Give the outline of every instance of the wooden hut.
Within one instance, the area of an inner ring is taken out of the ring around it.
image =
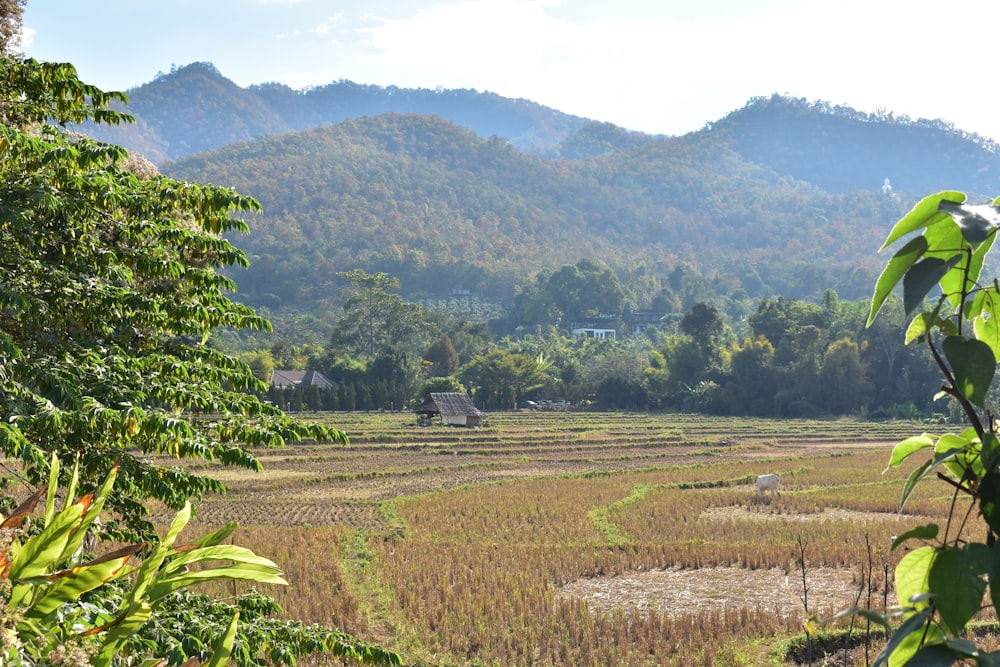
[[[442,423],[455,426],[480,427],[486,415],[474,406],[470,397],[465,393],[447,392],[445,393],[430,393],[415,411],[417,415],[429,420],[436,416],[440,416]]]

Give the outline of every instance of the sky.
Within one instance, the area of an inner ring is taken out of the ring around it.
[[[1000,2],[989,0],[640,0],[27,0],[21,51],[39,60],[72,62],[83,80],[106,90],[127,90],[191,62],[209,62],[239,86],[278,81],[297,89],[340,81],[408,88],[474,89],[532,101],[569,113],[647,133],[677,135],[697,130],[746,105],[752,98],[776,93],[917,119],[942,119],[960,129],[1000,141],[1000,73],[990,67],[997,62],[994,29],[1000,22]]]

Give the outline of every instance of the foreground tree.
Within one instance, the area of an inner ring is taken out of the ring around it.
[[[72,66],[9,58],[2,63],[5,114],[0,129],[0,395],[0,451],[23,462],[26,481],[37,486],[47,477],[49,454],[55,451],[67,470],[78,457],[84,484],[95,484],[117,460],[120,480],[107,504],[123,521],[116,529],[131,538],[144,539],[152,533],[142,501],[155,498],[176,509],[207,491],[222,491],[224,486],[208,478],[151,462],[148,453],[203,458],[257,470],[260,464],[247,446],[279,445],[291,437],[344,438],[339,432],[299,424],[245,391],[265,388],[247,366],[204,345],[215,327],[269,329],[269,323],[225,295],[236,285],[216,271],[220,267],[246,264],[245,257],[220,234],[248,230],[233,213],[258,210],[257,202],[225,188],[173,181],[127,155],[123,149],[68,135],[60,124],[88,120],[121,122],[128,118],[106,108],[110,102],[126,98],[80,83]]]
[[[946,665],[968,660],[980,665],[1000,664],[1000,652],[988,653],[978,648],[966,632],[970,621],[981,611],[987,589],[994,609],[1000,609],[1000,553],[995,542],[1000,529],[1000,442],[997,435],[997,421],[986,403],[1000,354],[1000,282],[979,280],[982,266],[1000,228],[1000,198],[987,205],[969,206],[963,193],[943,192],[925,198],[891,230],[883,248],[919,230],[890,260],[876,284],[868,324],[874,321],[893,289],[902,282],[904,309],[907,315],[923,307],[928,296],[933,297],[929,308],[915,314],[906,332],[906,341],[927,345],[943,378],[939,396],[957,402],[969,426],[958,433],[909,437],[894,448],[889,465],[895,467],[919,454],[931,454],[909,475],[901,499],[901,508],[916,484],[930,477],[946,482],[952,495],[951,515],[943,530],[935,523],[919,526],[894,539],[892,547],[921,542],[901,559],[894,573],[902,620],[875,664]],[[973,511],[984,521],[982,541],[971,540],[963,527]],[[888,617],[865,611],[867,617],[891,629]]]
[[[68,134],[63,126],[86,121],[121,123],[129,117],[109,109],[109,103],[126,99],[80,82],[72,65],[47,63],[6,55],[0,59],[0,453],[21,463],[20,470],[4,466],[20,485],[35,488],[63,486],[88,495],[116,465],[117,483],[101,497],[110,520],[105,533],[123,539],[158,543],[145,502],[154,499],[180,511],[205,492],[225,490],[221,482],[153,461],[153,455],[206,459],[259,471],[252,446],[275,446],[304,437],[346,440],[340,431],[298,423],[246,391],[265,387],[247,365],[205,346],[214,327],[269,329],[269,323],[225,295],[236,286],[216,269],[246,263],[244,256],[221,235],[248,229],[235,215],[260,208],[256,201],[224,188],[174,181],[119,148]],[[244,647],[232,658],[239,664],[258,664],[265,646],[282,662],[326,648],[331,637],[348,639],[346,655],[386,662],[397,658],[320,627],[296,634],[288,624],[273,620],[264,638],[252,627],[238,630],[232,645]],[[205,606],[181,605],[171,623],[144,608],[136,619],[112,632],[142,637],[151,626],[157,629],[151,652],[168,645],[181,646],[193,622],[179,622],[184,615],[212,618]],[[9,610],[20,580],[0,593]],[[70,603],[63,591],[49,600]],[[182,662],[187,649],[172,654]],[[107,596],[90,603],[102,608]],[[48,642],[43,628],[38,646]]]

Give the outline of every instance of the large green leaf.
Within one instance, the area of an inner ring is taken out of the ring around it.
[[[916,652],[925,633],[925,625],[931,616],[931,610],[928,608],[910,616],[893,634],[889,641],[873,662],[873,667],[881,667],[886,664],[894,666],[903,664]]]
[[[1000,534],[1000,473],[992,470],[983,477],[979,485],[978,494],[980,509],[984,519],[995,534]]]
[[[973,205],[958,203],[942,199],[939,203],[939,210],[949,214],[961,229],[963,235],[970,244],[976,245],[987,239],[1000,225],[1000,208],[989,204],[979,205]]]
[[[926,600],[911,602],[913,598],[930,592],[928,581],[931,568],[937,556],[937,552],[933,547],[925,546],[914,550],[904,556],[897,565],[895,573],[896,591],[898,602],[903,607],[913,607],[918,610],[924,608],[929,604]]]
[[[967,623],[979,612],[987,586],[986,575],[990,572],[992,561],[992,551],[983,543],[970,543],[960,547],[946,547],[939,550],[931,565],[928,575],[928,585],[931,593],[935,594],[935,603],[942,622],[951,632],[957,635],[962,633]]]
[[[935,445],[935,437],[925,433],[919,436],[912,436],[900,442],[894,447],[888,464],[884,472],[893,467],[897,467],[911,455],[926,448],[933,448]]]
[[[927,241],[922,235],[911,240],[892,257],[878,278],[871,304],[870,311],[866,326],[870,326],[889,295],[911,267],[923,256],[927,249]]]
[[[1000,439],[992,432],[986,432],[983,437],[981,445],[981,451],[982,465],[986,471],[994,471],[1000,461]]]
[[[939,532],[939,526],[936,524],[928,524],[926,525],[917,527],[905,532],[902,534],[894,537],[891,543],[890,550],[894,550],[909,539],[915,539],[930,540],[936,538]]]
[[[940,211],[941,201],[947,201],[960,204],[966,201],[966,194],[955,191],[943,191],[926,197],[919,202],[902,218],[894,226],[880,250],[884,249],[900,238],[912,232],[936,223],[948,218],[948,214]]]
[[[946,260],[933,257],[929,257],[915,264],[907,270],[903,278],[903,292],[904,310],[906,314],[913,312],[923,301],[930,292],[941,280],[962,258],[962,254],[957,254]]]
[[[980,446],[978,438],[974,432],[960,435],[948,434],[941,437],[935,445],[935,458],[944,465],[955,478],[960,480],[965,476],[966,470],[971,468],[977,478],[981,477],[985,472],[980,459]]]
[[[965,398],[975,405],[982,407],[994,375],[996,368],[996,360],[989,345],[979,340],[971,340],[958,336],[948,336],[943,342],[942,347],[954,375],[957,388]]]
[[[942,246],[946,249],[936,254],[929,249],[927,256],[936,256],[942,258],[949,258],[954,257],[955,248],[961,248],[959,259],[939,282],[942,292],[947,295],[952,306],[958,308],[969,295],[975,291],[985,258],[997,237],[993,234],[984,242],[974,247],[966,245],[959,229],[954,231],[949,237],[942,240]]]
[[[949,667],[954,664],[959,660],[959,655],[945,644],[932,644],[923,646],[916,651],[905,663],[906,667]]]
[[[970,302],[966,316],[973,321],[973,328],[976,338],[987,344],[993,352],[995,358],[1000,359],[1000,296],[995,285],[988,288],[978,291]]]

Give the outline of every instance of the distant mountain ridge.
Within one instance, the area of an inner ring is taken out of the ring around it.
[[[278,82],[240,88],[209,63],[192,63],[130,90],[127,111],[138,119],[132,126],[84,126],[87,134],[138,151],[157,164],[237,142],[273,134],[287,133],[388,112],[438,116],[484,137],[499,136],[523,151],[550,158],[583,159],[630,149],[669,137],[645,134],[571,115],[532,102],[474,90],[408,89],[360,84],[344,80],[298,92]],[[1000,148],[994,142],[957,129],[945,121],[862,113],[841,105],[774,95],[759,97],[704,128],[748,162],[763,165],[784,176],[812,183],[833,194],[880,187],[887,177],[898,192],[923,193],[936,189],[961,189],[986,197],[1000,192]]]
[[[413,89],[359,84],[344,80],[299,91],[279,83],[268,83],[242,88],[225,77],[210,63],[198,62],[158,76],[153,81],[129,90],[128,112],[138,118],[138,125],[118,127],[87,126],[84,130],[96,138],[137,150],[157,164],[232,143],[270,134],[293,132],[350,119],[389,112],[435,115],[468,128],[484,137],[501,136],[522,150],[555,145],[591,121],[565,113],[522,99],[510,99],[491,93],[471,90]]]
[[[252,257],[251,268],[237,276],[241,298],[258,307],[332,313],[339,296],[336,272],[359,267],[400,277],[408,296],[444,296],[456,289],[507,301],[536,273],[588,258],[616,270],[636,296],[632,307],[645,308],[654,295],[673,290],[683,304],[697,297],[742,302],[768,296],[816,299],[831,286],[849,300],[867,296],[883,260],[875,254],[889,228],[919,197],[939,189],[969,191],[977,201],[1000,193],[1000,151],[993,142],[959,131],[947,123],[859,113],[850,108],[780,96],[762,97],[695,132],[679,137],[651,136],[565,114],[530,102],[470,91],[411,91],[341,82],[299,93],[277,83],[241,88],[205,63],[194,63],[132,90],[128,109],[139,122],[126,128],[85,128],[96,136],[156,158],[167,175],[231,186],[262,201],[264,213],[252,222],[251,236],[234,240]]]
[[[730,137],[733,149],[748,161],[766,165],[780,173],[813,183],[832,193],[845,193],[853,190],[878,188],[887,177],[895,189],[910,193],[923,193],[940,189],[957,189],[985,196],[1000,195],[1000,147],[992,140],[959,130],[943,120],[912,119],[890,114],[866,114],[845,106],[773,95],[750,100],[747,105],[709,126],[710,131],[724,133]]]

